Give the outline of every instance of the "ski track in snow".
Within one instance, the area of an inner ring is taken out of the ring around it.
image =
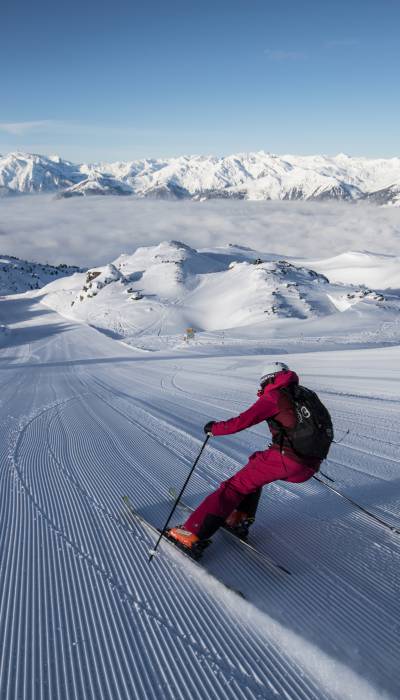
[[[147,520],[162,525],[170,509],[167,488],[180,486],[201,445],[203,424],[212,417],[223,419],[245,408],[254,398],[258,359],[164,355],[144,357],[90,328],[69,322],[30,299],[11,299],[1,303],[0,318],[13,329],[0,355],[1,416],[0,467],[0,698],[4,700],[195,698],[285,698],[291,700],[398,697],[400,686],[398,658],[400,539],[313,480],[301,485],[278,483],[266,488],[250,541],[293,573],[291,577],[276,571],[221,531],[205,556],[207,570],[247,596],[244,602],[165,544],[151,566],[147,562],[154,538],[144,525],[127,517],[121,499],[126,493]],[[369,399],[367,387],[362,396],[349,368],[345,378],[335,366],[335,353],[293,357],[293,366],[303,364],[308,383],[322,395],[333,414],[337,438],[349,427],[351,433],[334,448],[323,470],[335,480],[335,487],[392,524],[400,527],[399,402],[388,380],[385,395]],[[263,448],[268,438],[264,426],[208,443],[185,498],[192,505],[243,464],[252,451]],[[395,368],[399,360],[398,348],[366,350],[373,370],[375,359],[382,351]],[[356,374],[358,350],[347,354]]]

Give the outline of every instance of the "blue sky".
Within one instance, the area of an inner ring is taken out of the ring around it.
[[[18,149],[44,153],[57,153],[72,160],[110,160],[201,153],[221,154],[262,149],[277,153],[335,153],[343,151],[352,155],[383,156],[400,155],[400,133],[399,129],[400,7],[399,0],[337,0],[333,3],[311,0],[287,0],[283,3],[267,0],[218,0],[153,2],[86,0],[57,3],[47,0],[22,0],[2,12],[2,70],[0,76],[0,153]]]

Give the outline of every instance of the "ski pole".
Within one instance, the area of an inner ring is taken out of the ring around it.
[[[320,470],[319,471],[319,472],[323,477],[332,482],[336,481],[325,473]]]
[[[400,535],[400,529],[396,528],[380,518],[366,508],[355,501],[349,497],[345,495],[340,491],[329,484],[326,483],[315,475],[312,477],[339,496],[357,508],[368,516],[372,518],[380,524],[395,533]]]
[[[185,489],[196,466],[207,443],[211,435],[207,434],[199,453],[185,481],[179,494],[178,495],[170,513],[160,534],[154,549],[150,551],[150,556],[148,562],[149,564],[155,555],[160,542],[166,531],[169,523],[176,508],[183,494]]]
[[[350,433],[350,429],[347,429],[339,440],[333,440],[332,442],[336,444],[340,444],[346,436]],[[323,476],[328,480],[333,483],[336,481],[325,473],[320,470],[319,469],[319,473]]]
[[[336,444],[340,444],[346,436],[350,433],[350,429],[347,429],[344,433],[340,439],[341,440],[332,440],[332,442]]]

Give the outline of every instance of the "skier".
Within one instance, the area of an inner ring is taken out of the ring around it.
[[[318,412],[318,421],[314,420],[309,409],[304,405],[298,406],[294,399],[299,380],[297,375],[284,362],[273,362],[266,367],[260,381],[260,387],[257,393],[258,399],[251,407],[236,417],[220,422],[210,421],[203,427],[206,435],[221,436],[238,432],[266,420],[272,435],[272,442],[264,451],[258,451],[251,455],[247,464],[233,476],[220,484],[217,490],[204,499],[183,525],[169,529],[166,535],[182,548],[195,551],[202,548],[202,543],[208,540],[222,525],[242,538],[246,538],[250,526],[254,521],[257,508],[263,486],[277,480],[299,483],[309,480],[319,468],[321,461],[326,455],[333,437],[332,425],[329,414],[316,395],[308,389],[301,388],[305,395],[311,397],[314,403],[309,405]],[[302,457],[295,449],[295,428],[300,423],[308,424],[300,438]],[[321,427],[324,431],[322,439],[318,431]],[[299,413],[299,408],[306,421]]]

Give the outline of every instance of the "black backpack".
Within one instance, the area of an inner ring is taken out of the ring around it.
[[[279,432],[274,438],[274,442],[281,445],[281,449],[286,442],[298,456],[304,458],[312,458],[322,460],[326,458],[334,437],[332,421],[329,413],[318,397],[316,393],[302,386],[295,384],[287,388],[282,389],[290,398],[293,402],[298,422],[294,428],[285,428],[276,420],[270,419],[270,425]]]

